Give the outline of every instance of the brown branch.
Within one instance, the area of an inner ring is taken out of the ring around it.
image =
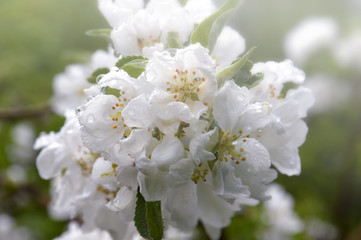
[[[12,110],[0,108],[0,120],[12,120],[26,118],[34,118],[41,117],[47,115],[51,113],[51,107],[48,105],[42,106],[35,106],[10,109]]]

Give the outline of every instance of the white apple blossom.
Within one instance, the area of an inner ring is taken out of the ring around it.
[[[308,58],[317,51],[323,48],[327,48],[335,44],[338,27],[336,22],[331,18],[318,18],[309,18],[304,20],[287,34],[284,45],[287,57],[300,64],[305,64]]]
[[[347,37],[338,41],[334,49],[333,50],[337,60],[340,64],[342,66],[351,66],[357,69],[359,69],[361,65],[360,63],[361,59],[360,55],[361,55],[360,49],[361,45],[361,31],[359,30],[355,31]]]
[[[185,42],[190,33],[193,23],[189,22],[186,11],[184,10],[176,0],[169,0],[167,1],[162,0],[158,1],[150,1],[145,8],[138,11],[131,16],[125,21],[114,28],[111,33],[111,39],[116,51],[123,56],[132,55],[144,55],[147,57],[151,57],[152,52],[155,50],[163,50],[169,32],[177,32],[181,43]],[[177,20],[181,19],[185,20],[181,22]]]
[[[59,74],[55,76],[53,83],[54,95],[52,101],[52,108],[57,114],[65,116],[66,111],[73,110],[79,106],[85,103],[87,96],[85,95],[83,90],[90,87],[92,84],[88,82],[87,78],[91,76],[94,71],[101,68],[108,68],[112,67],[115,63],[116,59],[113,55],[112,50],[107,51],[99,50],[92,55],[90,63],[86,64],[76,64],[70,65],[66,68],[64,73]]]
[[[77,216],[82,219],[82,226],[71,225],[70,230],[57,239],[141,239],[134,227],[133,219],[140,233],[139,220],[134,216],[144,200],[146,206],[159,203],[159,219],[164,225],[165,239],[188,239],[200,221],[211,239],[219,239],[222,228],[230,224],[231,218],[244,205],[252,205],[267,199],[267,185],[277,177],[277,171],[271,168],[271,163],[282,173],[290,175],[298,174],[300,170],[298,148],[304,141],[307,129],[303,119],[313,102],[310,92],[302,87],[285,91],[284,86],[290,83],[301,86],[305,77],[302,71],[294,67],[291,61],[255,63],[250,74],[262,73],[265,77],[257,85],[248,88],[241,78],[236,72],[244,69],[227,69],[245,51],[245,39],[230,27],[210,30],[219,33],[211,53],[201,40],[194,41],[190,37],[195,26],[210,15],[216,8],[206,0],[189,0],[184,6],[175,0],[132,1],[128,0],[98,0],[98,6],[111,26],[111,42],[120,59],[116,64],[116,58],[103,55],[94,55],[93,64],[73,68],[74,72],[55,81],[59,90],[57,110],[60,115],[66,113],[67,120],[59,133],[41,134],[34,147],[41,150],[36,162],[41,178],[52,179],[52,198],[50,210],[54,217],[72,219]],[[87,78],[98,68],[110,69],[96,76],[96,82],[88,83]],[[217,80],[220,72],[228,76],[221,85]],[[173,232],[185,232],[180,237]],[[80,92],[79,98],[72,98]]]
[[[144,5],[144,0],[98,0],[98,7],[100,11],[112,27],[117,27],[130,18],[133,14],[135,12],[141,9],[143,9]]]
[[[124,56],[131,55],[143,55],[150,58],[153,52],[164,50],[167,43],[169,34],[174,34],[179,44],[183,44],[187,41],[192,30],[195,24],[198,23],[214,11],[215,7],[210,1],[200,1],[190,0],[183,8],[177,0],[153,0],[144,6],[142,1],[135,1],[130,4],[125,3],[129,1],[116,1],[112,3],[110,1],[100,0],[98,5],[113,28],[111,35],[111,39],[117,53]]]
[[[207,49],[203,48],[198,43],[182,49],[178,50],[174,56],[167,52],[160,53],[156,53],[147,66],[145,73],[146,80],[155,86],[149,100],[152,111],[157,117],[156,125],[164,133],[176,132],[181,121],[188,123],[193,123],[199,120],[200,116],[206,113],[208,109],[213,103],[213,98],[216,92],[217,86],[215,75],[215,63],[209,55]]]
[[[50,204],[50,212],[54,218],[63,219],[71,219],[77,216],[81,216],[84,220],[84,227],[91,229],[98,225],[99,218],[103,215],[108,216],[104,219],[108,219],[117,214],[106,209],[105,204],[113,199],[118,189],[115,183],[107,184],[103,182],[99,182],[92,178],[93,165],[97,161],[101,161],[102,157],[98,154],[90,152],[83,144],[80,135],[80,126],[74,114],[67,114],[67,120],[64,126],[59,133],[52,133],[48,135],[43,134],[35,144],[35,148],[43,148],[37,159],[37,166],[40,176],[46,179],[52,178],[52,189],[51,187],[52,200]],[[106,229],[110,229],[109,225]]]
[[[312,92],[315,98],[315,102],[314,106],[310,110],[310,114],[317,114],[332,110],[338,109],[343,106],[349,99],[352,94],[352,88],[350,83],[342,82],[335,78],[324,74],[315,74],[310,76],[305,83],[305,87],[309,88]],[[328,91],[324,91],[325,88]]]
[[[293,209],[294,207],[294,201],[291,195],[284,190],[281,186],[276,184],[272,184],[269,188],[267,193],[271,196],[271,200],[265,201],[264,206],[263,220],[268,227],[264,231],[261,235],[259,239],[276,240],[284,240],[291,239],[291,236],[300,232],[303,230],[304,226],[303,222],[299,218]]]
[[[128,136],[131,132],[131,128],[126,125],[122,113],[123,110],[131,100],[138,95],[136,81],[123,71],[116,69],[112,69],[112,71],[102,77],[98,84],[85,91],[90,95],[95,95],[88,103],[78,109],[78,117],[81,128],[82,135],[85,145],[92,151],[105,153],[112,150],[116,141]],[[114,89],[120,97],[118,97],[101,93],[101,90],[108,87]]]
[[[9,215],[5,213],[0,213],[0,239],[15,240],[31,240],[35,239],[33,236],[32,232],[28,228],[20,226],[18,226],[14,219]]]
[[[216,61],[217,67],[220,68],[227,66],[230,64],[245,51],[246,46],[245,43],[245,39],[235,30],[229,26],[225,26],[218,38],[212,51],[211,55]]]
[[[11,134],[13,140],[13,144],[9,146],[8,153],[9,151],[9,156],[12,162],[16,163],[20,163],[24,164],[28,163],[32,161],[34,156],[34,151],[32,146],[35,138],[35,133],[33,127],[30,123],[26,122],[21,122],[23,123],[18,124],[12,129]]]
[[[255,101],[260,101],[272,102],[277,101],[280,94],[283,89],[285,83],[303,84],[305,77],[305,73],[301,70],[295,67],[294,66],[291,60],[287,60],[280,62],[272,62],[274,61],[256,63],[251,70],[252,74],[261,73],[264,75],[263,80],[256,86],[250,90],[252,96]]]
[[[301,85],[305,78],[305,73],[294,67],[290,59],[279,63],[274,62],[258,63],[253,66],[252,71],[254,73],[260,72],[264,74],[264,78],[262,82],[250,90],[254,100],[261,103],[267,110],[272,117],[272,121],[268,125],[258,129],[254,134],[258,135],[259,141],[268,149],[272,163],[281,173],[289,175],[296,175],[300,174],[301,168],[300,157],[299,159],[298,148],[305,140],[308,129],[305,123],[302,119],[307,115],[307,110],[314,104],[314,99],[310,90],[302,87],[295,89],[288,90],[284,97],[282,94],[286,83]]]
[[[84,232],[76,223],[72,223],[69,225],[69,229],[60,236],[54,239],[55,240],[113,240],[113,239],[110,234],[106,231],[98,229],[95,229],[89,232]]]

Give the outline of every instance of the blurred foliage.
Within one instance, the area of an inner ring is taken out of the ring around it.
[[[96,7],[96,1],[82,0],[65,0],[59,1],[37,0],[30,1],[18,0],[0,0],[0,7],[0,139],[0,213],[6,213],[12,216],[18,225],[30,228],[36,240],[48,240],[60,235],[65,229],[66,225],[65,221],[56,221],[52,219],[47,211],[47,206],[49,202],[49,182],[40,179],[35,166],[35,158],[26,167],[27,183],[14,184],[7,176],[6,170],[12,163],[9,158],[9,145],[12,144],[11,131],[15,125],[25,120],[33,126],[37,136],[42,131],[48,132],[53,131],[58,131],[63,124],[64,119],[49,112],[48,102],[52,95],[52,80],[55,74],[63,72],[66,65],[73,63],[88,61],[89,56],[95,49],[108,47],[103,40],[90,37],[85,35],[86,30],[108,26]]]
[[[16,107],[47,102],[52,95],[51,86],[54,74],[63,71],[64,67],[70,63],[87,60],[86,56],[99,47],[106,47],[102,40],[88,37],[84,34],[88,29],[107,26],[101,15],[97,10],[95,1],[79,0],[74,1],[70,0],[55,1],[37,0],[30,1],[14,0],[1,0],[0,5],[0,85],[0,106]]]
[[[49,201],[49,182],[40,179],[35,167],[35,158],[26,169],[28,182],[16,185],[6,177],[6,170],[11,164],[9,157],[8,145],[12,143],[10,132],[14,126],[24,120],[31,123],[37,135],[42,131],[58,131],[65,120],[51,113],[47,106],[52,94],[52,80],[55,74],[62,72],[67,64],[86,61],[95,49],[107,47],[103,40],[84,35],[87,30],[107,27],[108,25],[98,11],[95,0],[64,0],[60,1],[38,0],[0,0],[0,105],[0,176],[0,213],[7,213],[13,216],[19,225],[29,227],[34,234],[35,239],[42,240],[50,239],[61,234],[65,228],[66,222],[52,220],[47,211],[47,205]],[[318,71],[324,71],[339,79],[352,84],[353,93],[343,106],[322,114],[310,116],[307,120],[310,131],[306,142],[300,150],[302,162],[302,174],[296,178],[279,175],[277,180],[295,199],[295,211],[306,222],[312,219],[319,219],[332,224],[338,229],[340,239],[361,240],[361,113],[359,104],[361,100],[360,73],[353,69],[339,69],[327,53],[316,56],[306,67],[306,75]],[[332,4],[327,0],[313,1],[294,1],[276,0],[272,1],[248,0],[232,20],[231,24],[240,30],[247,41],[247,48],[257,45],[257,49],[251,57],[252,61],[280,60],[284,58],[282,47],[284,35],[303,18],[314,15],[322,15],[333,16],[343,24],[348,23],[350,7],[342,1],[332,0]],[[262,203],[258,206],[244,208],[241,213],[233,218],[232,224],[223,231],[222,239],[254,239],[262,227]],[[293,237],[298,240],[312,239],[304,232]]]

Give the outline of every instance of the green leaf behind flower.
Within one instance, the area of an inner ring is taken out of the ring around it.
[[[92,29],[94,30],[90,30],[86,32],[86,35],[94,37],[99,37],[106,38],[108,41],[110,38],[110,34],[112,29]]]
[[[145,58],[141,56],[128,56],[119,60],[116,64],[117,67],[125,71],[132,77],[136,78],[144,72],[147,62],[148,64],[148,59]]]
[[[134,78],[138,78],[145,70],[146,64],[147,64],[147,60],[144,60],[138,59],[129,62],[123,65],[122,69],[127,72],[130,76]]]
[[[112,88],[108,86],[104,87],[101,88],[101,93],[108,95],[112,95],[118,97],[120,97],[120,90],[118,89]]]
[[[137,59],[145,59],[144,57],[140,56],[128,56],[124,57],[117,61],[117,63],[115,64],[120,70],[125,64]]]
[[[109,68],[100,68],[96,70],[95,70],[90,77],[87,78],[87,81],[90,83],[95,84],[97,83],[97,79],[99,75],[106,74],[110,71]]]
[[[221,7],[219,10],[214,13],[204,20],[196,27],[191,36],[191,43],[195,43],[199,42],[203,46],[207,48],[212,51],[217,39],[223,28],[229,18],[237,9],[241,4],[244,0],[227,0]]]
[[[182,47],[182,43],[180,41],[179,37],[179,33],[174,31],[169,31],[167,37],[165,47],[166,49],[171,48],[180,48]]]
[[[259,84],[262,80],[264,76],[263,73],[260,73],[252,74],[250,70],[251,70],[253,66],[253,62],[252,62],[249,60],[247,60],[243,66],[241,68],[235,75],[233,78],[235,82],[238,86],[244,86],[248,88],[251,88]]]
[[[136,204],[135,213],[134,219],[135,225],[140,235],[144,238],[150,240],[161,240],[163,236],[163,225],[161,209],[161,201],[150,202],[146,202],[144,198],[140,192],[138,187]]]
[[[242,68],[247,62],[250,55],[253,51],[256,48],[253,48],[251,49],[241,57],[234,61],[230,66],[226,67],[219,71],[216,75],[218,83],[219,86],[223,85],[224,82],[234,77],[238,71],[239,72]]]

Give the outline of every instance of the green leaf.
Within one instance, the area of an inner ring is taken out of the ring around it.
[[[130,76],[134,78],[138,78],[144,71],[147,63],[148,63],[148,60],[146,59],[135,59],[124,64],[120,69],[122,69],[127,72]]]
[[[256,48],[253,48],[248,51],[248,52],[238,59],[234,61],[231,65],[225,68],[224,68],[220,71],[216,75],[218,83],[219,86],[223,85],[224,82],[230,79],[236,75],[236,74],[245,64],[247,62],[250,55],[253,51]]]
[[[144,198],[141,194],[138,188],[134,219],[135,225],[140,235],[144,238],[150,240],[161,240],[163,236],[163,225],[161,209],[161,201],[151,202],[146,202]]]
[[[150,234],[154,240],[161,240],[163,236],[163,225],[161,209],[161,204],[160,200],[155,202],[146,202],[146,215]]]
[[[144,57],[140,56],[128,56],[124,57],[117,61],[117,63],[115,64],[120,70],[123,66],[124,65],[129,62],[137,59],[145,59]]]
[[[179,37],[179,33],[174,31],[169,31],[167,37],[165,47],[166,49],[171,48],[181,48],[182,44],[180,41]]]
[[[90,83],[95,84],[98,82],[96,81],[98,76],[103,74],[107,74],[110,70],[107,68],[100,68],[96,70],[95,70],[90,77],[87,78],[87,81]]]
[[[251,88],[259,84],[263,78],[263,74],[261,73],[257,73],[253,75],[252,75],[251,71],[250,71],[254,63],[248,60],[246,62],[238,72],[237,72],[233,78],[235,82],[238,86],[246,86],[247,88]]]
[[[90,30],[86,32],[86,35],[94,37],[102,37],[108,39],[110,39],[110,34],[112,29],[92,29],[94,30]]]
[[[278,98],[285,98],[285,95],[286,97],[288,91],[292,89],[296,89],[299,85],[293,82],[285,82],[283,85],[283,87],[280,94],[279,94]]]
[[[118,97],[120,97],[120,90],[118,89],[112,88],[108,86],[104,87],[101,88],[101,93],[108,95],[112,95]]]
[[[244,0],[227,0],[221,7],[220,9],[204,20],[199,24],[193,32],[191,38],[191,43],[195,43],[199,42],[203,46],[207,48],[212,51],[217,39],[225,24],[229,18],[236,10],[241,4]]]

